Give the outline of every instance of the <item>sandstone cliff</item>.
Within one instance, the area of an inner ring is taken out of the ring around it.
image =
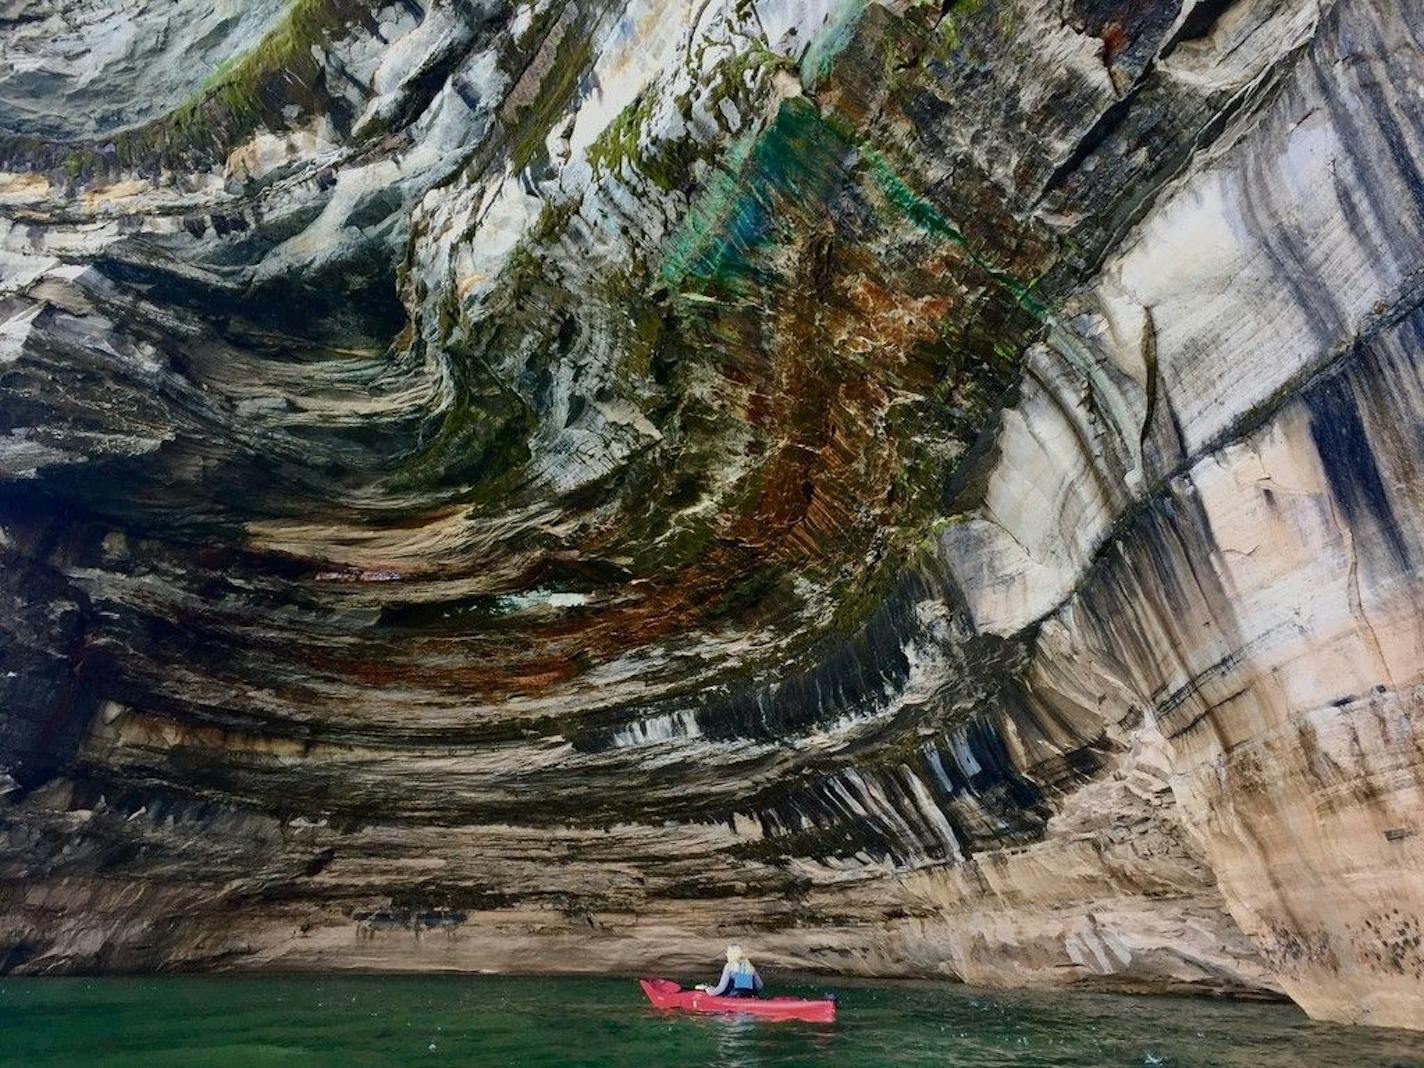
[[[1424,453],[1424,6],[1417,0],[945,0],[944,5],[817,0],[319,0],[114,5],[110,0],[3,0],[0,40],[0,970],[32,972],[191,968],[644,969],[701,966],[734,934],[772,968],[1290,997],[1318,1018],[1424,1026]]]

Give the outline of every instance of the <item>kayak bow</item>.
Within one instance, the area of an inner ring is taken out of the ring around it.
[[[815,1022],[834,1022],[836,1010],[834,998],[804,999],[789,997],[757,998],[739,998],[715,996],[699,990],[685,990],[676,983],[663,978],[639,979],[639,984],[653,1006],[659,1009],[699,1012],[747,1014],[773,1019],[792,1019]]]

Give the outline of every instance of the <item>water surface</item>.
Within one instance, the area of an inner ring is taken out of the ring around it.
[[[1424,1035],[1312,1023],[1292,1006],[1054,993],[990,993],[947,984],[835,984],[842,999],[836,1025],[670,1014],[649,1009],[632,979],[429,976],[194,977],[0,980],[0,1064],[44,1068],[281,1068],[420,1066],[727,1066],[934,1066],[940,1068],[1167,1066],[1202,1068],[1424,1068]],[[782,984],[777,992],[819,993],[826,983]]]

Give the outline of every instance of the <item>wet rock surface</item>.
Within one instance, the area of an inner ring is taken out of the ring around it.
[[[246,967],[639,971],[700,965],[735,935],[772,968],[1293,998],[1315,1017],[1405,1027],[1424,1019],[1421,673],[1424,188],[1419,5],[1377,2],[831,4],[812,0],[374,4],[299,0],[283,10],[172,4],[162,41],[139,32],[158,9],[21,0],[0,15],[0,543],[0,971],[34,972]]]

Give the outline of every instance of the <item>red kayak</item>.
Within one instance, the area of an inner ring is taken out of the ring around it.
[[[835,1022],[836,1002],[832,997],[810,1000],[790,997],[746,998],[714,996],[700,990],[685,990],[676,983],[663,978],[639,979],[640,985],[652,1004],[658,1009],[716,1013],[729,1013],[753,1015],[773,1019],[791,1019],[815,1022]]]

